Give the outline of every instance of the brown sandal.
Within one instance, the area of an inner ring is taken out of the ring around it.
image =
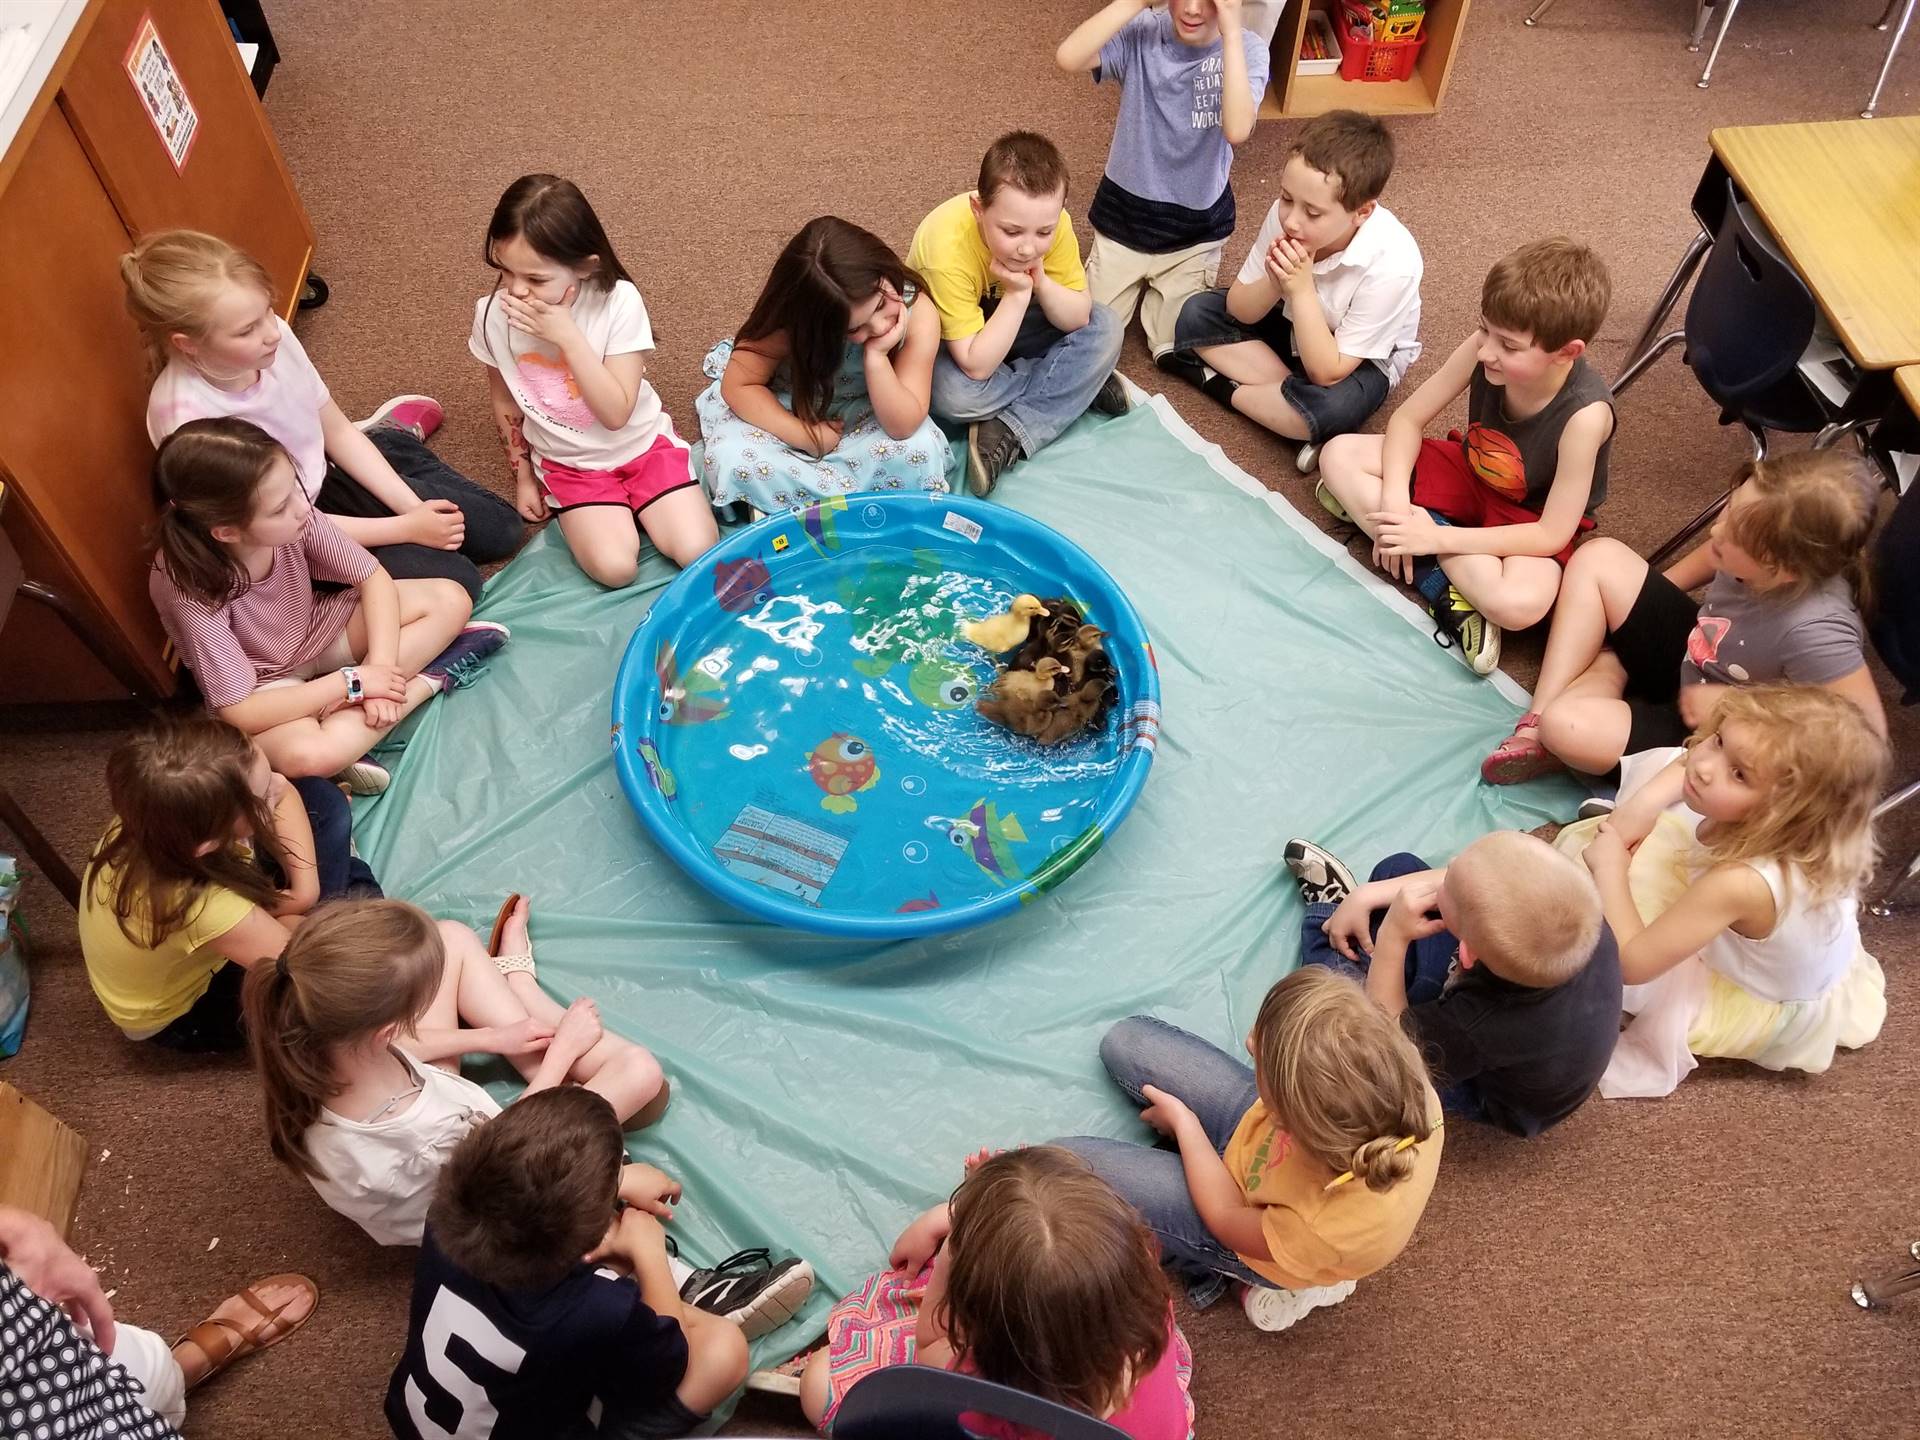
[[[496,969],[503,975],[518,973],[536,974],[530,939],[526,950],[510,955],[502,955],[500,951],[504,929],[515,907],[524,898],[520,892],[514,892],[508,896],[498,911],[487,946],[488,954],[493,958]]]
[[[193,1344],[208,1359],[207,1369],[187,1388],[194,1389],[248,1355],[269,1348],[296,1332],[317,1312],[320,1296],[319,1286],[309,1277],[293,1273],[283,1273],[261,1279],[240,1292],[237,1296],[258,1313],[260,1319],[245,1331],[228,1319],[210,1315],[172,1343],[175,1349],[184,1344]],[[292,1302],[275,1309],[268,1306],[258,1292],[259,1288],[284,1283],[303,1288],[313,1301],[306,1314],[289,1323],[282,1318]],[[269,1338],[261,1339],[265,1331],[276,1323],[285,1323],[286,1328]]]

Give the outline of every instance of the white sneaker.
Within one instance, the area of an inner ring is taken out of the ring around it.
[[[368,755],[342,769],[332,778],[337,782],[345,784],[354,796],[376,796],[385,792],[392,780],[388,769]]]
[[[1245,1288],[1242,1297],[1243,1308],[1254,1327],[1265,1332],[1280,1332],[1288,1329],[1313,1310],[1339,1304],[1354,1292],[1357,1283],[1350,1280],[1330,1286],[1294,1290],[1262,1286]]]

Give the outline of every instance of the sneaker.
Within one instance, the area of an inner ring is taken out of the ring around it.
[[[424,395],[404,394],[390,398],[371,415],[356,423],[356,428],[366,432],[385,426],[407,430],[423,442],[439,428],[444,418],[444,409],[435,399]]]
[[[1611,797],[1593,796],[1584,800],[1578,808],[1577,819],[1584,821],[1604,817],[1612,814],[1616,808],[1616,800]]]
[[[1322,507],[1337,520],[1349,524],[1354,523],[1350,515],[1341,503],[1333,494],[1324,481],[1316,481],[1314,492],[1315,497]]]
[[[1307,442],[1300,447],[1296,454],[1296,467],[1302,475],[1314,474],[1318,465],[1319,445],[1313,442]]]
[[[1299,887],[1305,904],[1338,904],[1359,887],[1356,879],[1348,867],[1329,851],[1309,840],[1296,837],[1286,842],[1283,851],[1283,862]]]
[[[1313,1310],[1338,1304],[1350,1296],[1356,1288],[1355,1281],[1349,1280],[1330,1286],[1293,1290],[1248,1286],[1242,1296],[1243,1308],[1254,1327],[1265,1332],[1279,1332],[1290,1328]]]
[[[418,672],[437,683],[442,693],[472,684],[485,669],[484,660],[498,650],[511,637],[507,626],[491,621],[470,621],[455,638],[450,645]]]
[[[369,754],[343,768],[332,779],[345,786],[350,794],[360,796],[376,796],[386,792],[391,782],[391,772]]]
[[[1451,648],[1457,643],[1464,658],[1477,675],[1489,675],[1498,665],[1501,651],[1502,633],[1500,628],[1485,619],[1453,586],[1449,585],[1443,602],[1430,610],[1435,622],[1435,639],[1445,648]]]
[[[1022,448],[1013,431],[997,416],[972,423],[969,427],[967,453],[967,479],[970,493],[979,498],[986,498],[992,494],[1000,476],[1022,457]]]
[[[766,1247],[741,1250],[714,1267],[695,1271],[681,1287],[680,1297],[692,1305],[738,1324],[748,1340],[758,1338],[790,1320],[804,1304],[814,1286],[814,1271],[807,1261],[793,1256],[774,1263]]]
[[[1122,376],[1116,371],[1109,376],[1089,405],[1089,409],[1096,413],[1109,416],[1120,416],[1129,413],[1132,408],[1132,401]]]
[[[746,1382],[746,1389],[797,1397],[800,1393],[802,1377],[813,1352],[803,1351],[777,1366],[751,1372]]]

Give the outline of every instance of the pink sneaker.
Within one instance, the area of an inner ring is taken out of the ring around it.
[[[366,433],[382,426],[391,426],[409,431],[423,442],[442,425],[445,410],[436,399],[423,395],[403,394],[389,399],[370,416],[358,422],[356,427]]]

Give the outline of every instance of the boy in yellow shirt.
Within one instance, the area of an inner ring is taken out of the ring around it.
[[[1064,159],[1053,144],[1040,135],[1016,131],[995,141],[983,158],[977,190],[952,197],[929,214],[917,228],[907,258],[939,311],[943,343],[932,374],[931,411],[943,420],[969,422],[968,483],[973,495],[987,497],[1007,467],[1035,454],[1090,408],[1105,414],[1123,414],[1130,406],[1114,367],[1122,345],[1122,328],[1111,310],[1092,302],[1071,220],[1063,209],[1069,179]]]

